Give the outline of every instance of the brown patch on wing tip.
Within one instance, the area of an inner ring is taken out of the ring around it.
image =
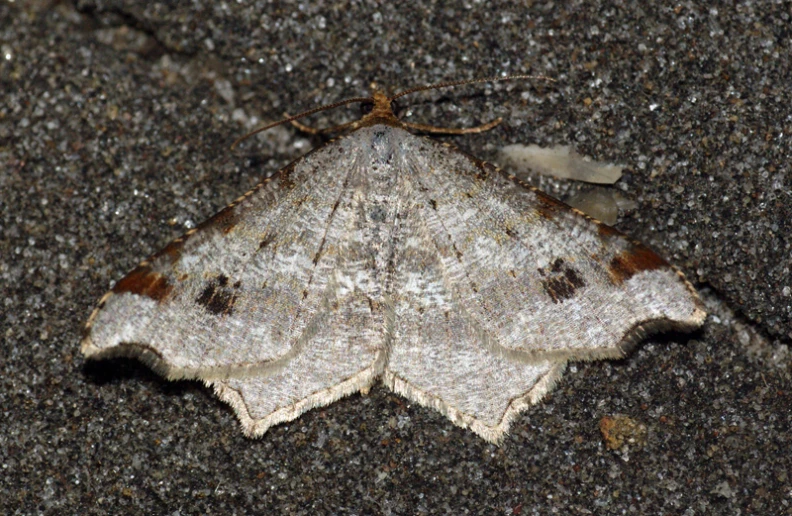
[[[535,208],[538,214],[545,219],[550,220],[555,219],[561,205],[559,202],[555,201],[544,195],[537,195],[537,204]]]
[[[184,245],[184,238],[177,238],[169,243],[166,247],[155,253],[150,259],[153,260],[165,256],[169,259],[170,263],[174,263],[181,257],[182,249]]]
[[[619,236],[623,236],[619,231],[603,223],[600,223],[597,225],[598,235],[603,238],[610,238]]]
[[[228,287],[229,278],[222,274],[209,281],[209,282],[196,299],[195,302],[205,307],[207,311],[217,316],[224,315],[230,315],[233,311],[234,305],[237,298],[237,291],[241,285],[240,281],[235,282],[232,287]]]
[[[658,269],[663,267],[667,267],[668,263],[662,258],[649,249],[641,245],[636,245],[631,248],[613,257],[608,265],[607,270],[614,284],[618,285],[629,279],[638,272]]]
[[[139,266],[122,279],[113,287],[112,291],[116,294],[127,292],[150,298],[158,302],[163,302],[170,294],[173,288],[166,277],[159,273],[153,272],[149,266]]]
[[[554,303],[560,303],[573,297],[578,289],[586,286],[585,282],[579,273],[573,268],[565,263],[563,259],[557,258],[551,265],[549,270],[541,268],[538,269],[539,274],[543,277],[542,285],[546,293],[550,296]]]

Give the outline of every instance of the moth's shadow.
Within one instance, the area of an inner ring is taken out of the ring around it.
[[[170,381],[157,374],[144,364],[133,358],[119,357],[99,360],[88,360],[83,366],[82,371],[88,382],[100,387],[104,385],[124,383],[131,381],[136,381],[144,383],[154,390],[164,394],[178,396],[188,392],[197,392],[206,389],[199,381],[191,380],[184,380]]]
[[[704,327],[687,332],[675,330],[669,330],[653,332],[638,339],[623,348],[624,357],[608,360],[612,365],[625,364],[629,361],[632,354],[645,347],[647,343],[651,342],[662,349],[666,349],[673,344],[677,344],[682,348],[688,346],[691,341],[704,339]]]

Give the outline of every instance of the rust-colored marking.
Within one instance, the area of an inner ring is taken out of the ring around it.
[[[615,229],[603,223],[599,223],[597,226],[598,234],[600,237],[607,238],[605,239],[614,237],[621,236],[621,233]]]
[[[117,294],[127,292],[143,296],[148,297],[158,302],[163,302],[170,294],[173,288],[166,277],[161,274],[152,271],[149,266],[139,266],[118,282],[111,291]]]
[[[619,254],[612,258],[608,266],[607,270],[614,284],[619,285],[631,278],[632,276],[641,271],[653,270],[668,266],[668,263],[654,252],[642,245],[634,245],[633,247]]]
[[[537,195],[537,199],[536,212],[543,218],[549,220],[555,219],[561,205],[553,200],[543,195]]]
[[[184,243],[184,238],[177,238],[169,243],[166,247],[155,253],[151,258],[151,260],[163,257],[167,257],[170,263],[176,262],[181,256],[182,251]]]

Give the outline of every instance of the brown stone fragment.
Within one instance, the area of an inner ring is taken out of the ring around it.
[[[607,448],[611,450],[617,450],[629,445],[643,447],[646,443],[647,433],[647,429],[645,425],[625,415],[604,416],[600,421],[600,429]]]

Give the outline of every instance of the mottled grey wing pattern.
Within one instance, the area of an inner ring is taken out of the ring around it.
[[[667,327],[683,329],[698,326],[704,315],[694,291],[669,265],[646,248],[550,198],[457,151],[389,125],[371,125],[312,152],[142,264],[115,285],[91,316],[82,349],[87,356],[137,355],[169,378],[201,378],[235,409],[248,435],[260,435],[272,426],[371,385],[379,377],[395,391],[437,410],[494,443],[500,440],[519,411],[542,397],[561,375],[567,360],[616,356],[646,331]]]
[[[330,155],[344,149],[333,143],[300,159],[193,231],[178,239],[122,279],[103,299],[89,322],[89,333],[82,346],[87,356],[133,355],[141,357],[169,378],[196,377],[207,379],[276,373],[311,345],[322,345],[324,339],[341,338],[321,331],[331,323],[329,305],[349,303],[352,313],[359,309],[359,299],[338,298],[339,284],[344,285],[343,261],[353,260],[361,238],[353,189],[348,188],[350,177],[360,175],[353,159],[343,173],[333,173],[317,166],[331,159]],[[370,336],[377,319],[370,317],[361,319],[356,330],[344,337]],[[371,346],[377,346],[377,339],[371,339]]]
[[[548,196],[509,177],[492,166],[436,142],[407,135],[406,151],[411,157],[412,176],[424,201],[422,213],[463,309],[501,351],[523,359],[585,359],[623,356],[624,349],[649,332],[665,329],[689,330],[700,326],[706,313],[693,288],[675,269],[648,248]]]
[[[489,333],[467,308],[461,296],[464,291],[458,288],[459,280],[442,260],[446,247],[421,205],[422,195],[416,191],[409,197],[415,200],[411,210],[402,219],[405,237],[398,253],[392,281],[396,286],[391,294],[394,324],[393,340],[383,380],[395,392],[438,410],[460,426],[469,428],[488,440],[498,443],[520,410],[537,401],[552,387],[565,368],[565,361],[532,360],[503,353],[498,343],[498,335]],[[402,170],[402,176],[417,186],[412,176]]]

